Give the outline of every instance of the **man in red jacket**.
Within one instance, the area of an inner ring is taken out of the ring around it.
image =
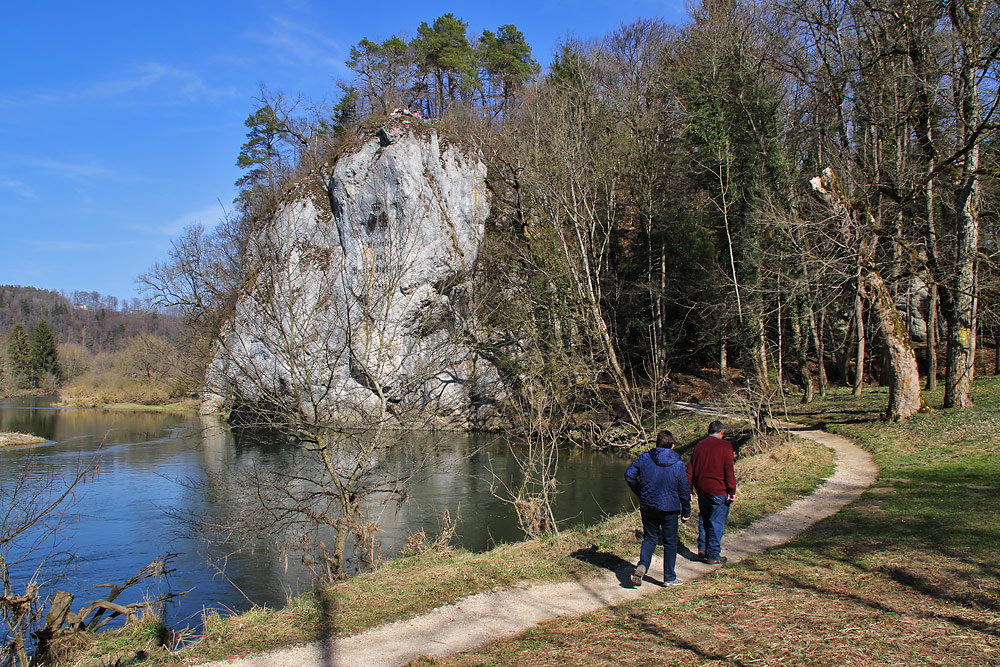
[[[724,425],[719,421],[712,421],[708,428],[708,435],[696,444],[687,469],[688,480],[693,493],[698,496],[699,522],[698,553],[708,564],[721,564],[727,561],[721,555],[721,542],[730,507],[736,492],[736,480],[734,470],[734,451],[731,443],[724,439]]]

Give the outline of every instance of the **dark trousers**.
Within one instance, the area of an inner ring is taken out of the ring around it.
[[[678,526],[679,512],[666,512],[650,507],[641,506],[640,511],[643,527],[643,539],[638,566],[643,564],[648,572],[653,554],[658,543],[662,543],[664,547],[664,583],[676,580],[675,568],[678,545]]]

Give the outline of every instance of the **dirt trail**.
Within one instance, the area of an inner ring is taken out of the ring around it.
[[[444,657],[474,649],[492,641],[515,635],[537,624],[560,617],[579,615],[655,593],[670,595],[669,590],[649,582],[638,588],[631,588],[629,568],[591,579],[503,590],[474,595],[416,618],[382,626],[352,637],[327,640],[255,656],[209,664],[213,667],[398,667],[421,655]],[[731,563],[786,542],[816,522],[833,514],[860,496],[875,480],[878,470],[871,456],[845,438],[797,424],[779,423],[795,434],[833,449],[836,454],[836,472],[810,495],[798,500],[780,512],[767,516],[745,529],[725,535],[724,552]],[[678,577],[685,582],[696,579],[718,567],[679,557],[676,569]],[[662,576],[662,558],[655,556],[649,573],[653,577]],[[681,408],[711,414],[710,410],[691,404],[677,404]]]

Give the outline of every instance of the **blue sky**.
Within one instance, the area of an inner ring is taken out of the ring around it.
[[[260,86],[318,102],[337,98],[336,80],[350,77],[344,63],[350,48],[363,38],[384,39],[395,34],[413,37],[418,26],[450,11],[469,24],[469,36],[512,22],[523,32],[537,61],[547,66],[559,40],[600,37],[640,17],[659,17],[674,24],[685,22],[684,0],[509,0],[492,3],[402,2],[348,2],[341,0],[142,2],[56,0],[46,3],[8,2],[0,33],[0,283],[68,291],[95,291],[127,300],[138,296],[135,278],[166,257],[172,240],[190,223],[214,226],[235,197],[234,183],[242,172],[234,165]]]

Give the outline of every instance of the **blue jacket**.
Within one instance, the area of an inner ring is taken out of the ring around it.
[[[632,491],[638,495],[641,506],[651,507],[667,512],[680,512],[682,517],[690,517],[690,489],[684,464],[679,455],[673,449],[655,448],[640,455],[628,468],[625,473],[625,479]]]

